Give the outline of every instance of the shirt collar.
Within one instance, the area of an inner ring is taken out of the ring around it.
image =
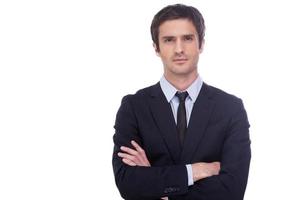
[[[170,102],[175,95],[178,90],[168,81],[166,79],[163,75],[162,78],[160,80],[160,85],[163,92],[168,102]],[[193,104],[196,100],[202,87],[203,83],[203,81],[199,75],[194,82],[188,87],[186,91],[188,92],[189,96],[193,102]]]

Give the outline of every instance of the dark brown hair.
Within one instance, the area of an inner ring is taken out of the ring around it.
[[[157,50],[159,51],[159,26],[164,22],[168,20],[181,19],[187,19],[191,21],[195,27],[198,34],[199,42],[199,48],[201,48],[203,39],[205,34],[205,27],[204,20],[201,13],[195,8],[191,6],[187,6],[182,4],[173,4],[175,5],[170,5],[165,7],[158,12],[154,17],[152,21],[151,28],[151,33],[152,39],[156,46],[157,46]]]

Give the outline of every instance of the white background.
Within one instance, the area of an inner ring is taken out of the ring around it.
[[[115,186],[111,163],[113,127],[116,113],[119,107],[122,96],[157,82],[162,74],[162,63],[153,51],[149,28],[153,15],[163,7],[176,1],[79,1],[63,0],[41,1],[11,1],[0,1],[0,200],[19,199],[57,199],[105,199],[121,199]],[[199,72],[204,81],[242,98],[248,113],[251,126],[252,152],[252,160],[245,200],[274,199],[300,199],[299,190],[299,121],[299,66],[300,27],[299,29],[300,10],[297,1],[287,0],[212,0],[200,1],[181,1],[196,7],[202,12],[207,25],[205,49],[199,60]]]

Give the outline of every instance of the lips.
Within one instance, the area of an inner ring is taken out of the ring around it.
[[[176,59],[173,59],[174,62],[179,63],[183,63],[187,61],[189,59],[182,58],[178,59],[180,58]]]

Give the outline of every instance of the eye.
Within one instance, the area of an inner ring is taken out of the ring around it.
[[[165,38],[164,41],[166,43],[172,42],[174,39],[172,38]]]
[[[193,41],[193,36],[189,35],[185,36],[184,35],[184,40],[187,41]]]

